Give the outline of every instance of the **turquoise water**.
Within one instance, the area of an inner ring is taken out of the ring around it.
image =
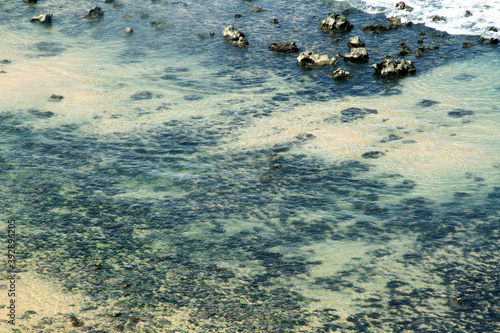
[[[386,18],[351,10],[352,32],[345,35],[327,35],[316,27],[332,8],[340,12],[349,4],[330,1],[211,2],[210,11],[204,2],[127,2],[121,6],[101,3],[106,16],[96,23],[81,18],[96,2],[41,1],[36,6],[17,3],[3,4],[1,33],[5,39],[1,57],[12,61],[1,65],[0,84],[0,196],[3,220],[15,218],[20,236],[18,329],[28,332],[73,330],[143,332],[402,332],[490,332],[498,330],[498,246],[500,145],[496,139],[500,120],[499,52],[496,46],[482,45],[462,49],[462,41],[476,41],[473,36],[431,36],[440,32],[418,25],[379,35],[363,34],[360,28],[374,21],[384,23]],[[340,84],[329,77],[332,68],[305,70],[296,67],[296,54],[274,54],[267,50],[268,43],[294,40],[302,50],[310,49],[331,55],[347,52],[347,40],[356,34],[366,41],[371,60],[369,64],[338,64],[354,73],[354,79]],[[421,57],[407,56],[417,67],[417,75],[387,82],[374,76],[370,64],[398,51],[404,37],[414,51],[417,37],[440,48]],[[251,46],[245,51],[226,43],[219,32],[231,23],[246,33]],[[29,23],[29,16],[54,11],[54,23],[49,27]],[[158,30],[150,22],[161,18],[171,26]],[[121,34],[126,25],[135,29],[131,37]],[[51,93],[65,96],[59,101],[50,100]],[[277,26],[268,23],[274,16],[281,22]],[[256,6],[268,11],[250,12]]]

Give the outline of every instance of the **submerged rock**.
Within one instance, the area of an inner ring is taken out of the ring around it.
[[[318,52],[311,51],[308,51],[301,53],[297,58],[298,65],[301,66],[313,67],[320,66],[327,66],[334,65],[338,62],[336,58],[330,58],[326,55],[317,53]]]
[[[330,74],[333,79],[340,80],[347,80],[353,78],[353,76],[351,73],[340,68],[337,69]]]
[[[299,50],[299,49],[293,41],[289,43],[274,43],[269,45],[269,49],[272,51],[281,52],[291,53],[300,51]]]
[[[351,48],[356,48],[365,47],[365,43],[363,41],[359,40],[361,39],[357,36],[350,38],[348,42],[348,47]]]
[[[380,151],[370,151],[365,153],[362,156],[362,158],[365,158],[376,159],[386,154]]]
[[[91,8],[85,16],[86,19],[91,20],[97,20],[101,19],[104,15],[103,11],[102,10],[99,6],[93,6],[95,7]]]
[[[411,61],[401,59],[395,60],[389,57],[387,57],[379,63],[373,64],[373,68],[375,69],[376,73],[383,77],[391,77],[404,76],[409,74],[413,74],[417,71],[415,67]]]
[[[37,0],[23,0],[24,3],[37,3]]]
[[[131,98],[134,100],[141,100],[152,99],[153,97],[152,93],[148,91],[141,91],[143,92],[138,92],[131,95]]]
[[[45,24],[50,24],[52,21],[53,13],[50,13],[46,14],[42,14],[38,16],[34,17],[32,17],[30,21],[33,22],[39,22]]]
[[[366,50],[366,48],[362,47],[356,47],[358,48],[353,48],[351,49],[349,54],[344,55],[344,60],[354,62],[365,62],[369,60],[369,56]]]
[[[450,117],[457,118],[461,118],[467,116],[474,115],[475,113],[474,111],[461,109],[456,109],[452,111],[447,112]]]
[[[160,19],[150,22],[151,26],[152,24],[158,30],[162,30],[167,29],[171,27],[171,24],[168,23]]]
[[[375,23],[374,23],[369,26],[362,28],[362,31],[368,33],[378,33],[376,34],[383,33],[389,31],[389,28],[385,26]]]
[[[321,30],[328,31],[342,31],[347,32],[352,30],[353,26],[345,17],[336,13],[332,12],[331,12],[326,19],[323,20],[319,26],[320,31]]]
[[[401,56],[402,56],[410,54],[411,50],[405,43],[401,42],[400,45],[402,48],[402,50],[396,53]]]

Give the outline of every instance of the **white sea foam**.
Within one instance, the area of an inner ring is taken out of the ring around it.
[[[339,0],[348,2],[352,6],[369,13],[384,13],[387,17],[396,16],[402,16],[404,20],[416,23],[422,23],[430,27],[453,34],[478,35],[490,38],[500,38],[500,32],[489,31],[488,29],[492,26],[500,28],[500,0],[410,0],[404,1],[406,5],[412,7],[413,11],[410,12],[396,8],[397,0]],[[433,22],[431,16],[435,15],[446,17],[446,21]],[[470,16],[466,15],[466,10],[473,14]]]

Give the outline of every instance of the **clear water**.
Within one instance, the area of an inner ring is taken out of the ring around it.
[[[88,22],[81,17],[97,2],[40,1],[36,6],[13,1],[1,5],[3,45],[0,58],[12,61],[0,65],[0,166],[1,220],[17,219],[19,240],[18,318],[16,328],[24,332],[79,330],[72,325],[72,316],[89,331],[161,332],[393,332],[410,331],[443,332],[492,332],[499,329],[498,247],[500,147],[497,137],[500,121],[499,50],[489,44],[462,49],[462,41],[478,41],[476,36],[444,34],[420,24],[379,35],[364,34],[360,29],[375,21],[387,25],[384,14],[371,15],[352,9],[348,17],[356,28],[344,35],[323,33],[316,28],[329,11],[349,8],[350,3],[327,1],[243,1],[225,2],[123,1],[123,6],[100,3],[106,15],[99,22]],[[313,50],[331,55],[347,52],[347,40],[357,34],[367,43],[370,64],[338,64],[355,75],[349,82],[335,82],[329,75],[333,68],[306,70],[296,67],[296,54],[274,54],[267,49],[269,43],[295,41],[302,50]],[[388,54],[395,56],[403,40],[414,50],[420,37],[426,45],[440,45],[439,49],[419,57],[408,55],[418,68],[415,76],[389,81],[375,77],[370,65]],[[230,23],[246,33],[251,46],[244,51],[225,42],[220,32]],[[29,22],[31,16],[53,11],[54,22],[49,28]],[[149,22],[162,18],[171,27],[159,31]],[[121,33],[128,25],[135,30],[130,37]],[[65,97],[57,102],[48,98],[54,93]],[[6,289],[1,289],[2,304],[7,304]],[[267,12],[251,12],[254,7],[267,8]],[[279,25],[268,22],[276,16]]]

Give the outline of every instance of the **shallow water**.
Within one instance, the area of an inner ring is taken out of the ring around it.
[[[364,34],[359,29],[374,21],[386,24],[384,15],[371,16],[352,9],[348,17],[356,26],[350,34],[329,36],[316,28],[329,11],[348,8],[345,2],[212,2],[210,12],[204,2],[123,2],[124,7],[102,4],[106,16],[99,22],[87,22],[81,18],[94,2],[43,1],[35,6],[14,3],[2,4],[4,23],[0,28],[6,44],[0,57],[12,61],[1,65],[0,84],[0,199],[6,209],[0,213],[1,219],[16,218],[20,238],[18,327],[22,331],[73,331],[72,316],[90,331],[160,332],[291,332],[366,331],[491,332],[498,329],[498,246],[500,145],[496,139],[500,122],[499,52],[496,46],[484,45],[463,49],[460,42],[472,40],[471,36],[431,36],[439,32],[418,24],[379,35]],[[354,73],[354,79],[340,84],[329,77],[332,68],[306,70],[296,67],[296,54],[282,55],[267,51],[270,42],[295,40],[299,47],[330,54],[347,52],[347,39],[360,34],[371,56],[369,64],[338,63]],[[417,75],[387,82],[374,76],[370,64],[396,53],[404,37],[414,50],[417,38],[424,38],[424,45],[440,45],[440,49],[421,56],[408,55],[418,68]],[[246,32],[251,46],[243,51],[225,42],[219,32],[230,23]],[[26,18],[44,12],[55,12],[51,28],[33,24]],[[172,26],[159,31],[149,22],[160,18]],[[131,36],[121,35],[126,25],[135,28]],[[259,13],[249,11],[256,6],[269,10]],[[50,100],[51,93],[65,96],[60,100]],[[281,21],[277,26],[268,23],[274,16]]]

